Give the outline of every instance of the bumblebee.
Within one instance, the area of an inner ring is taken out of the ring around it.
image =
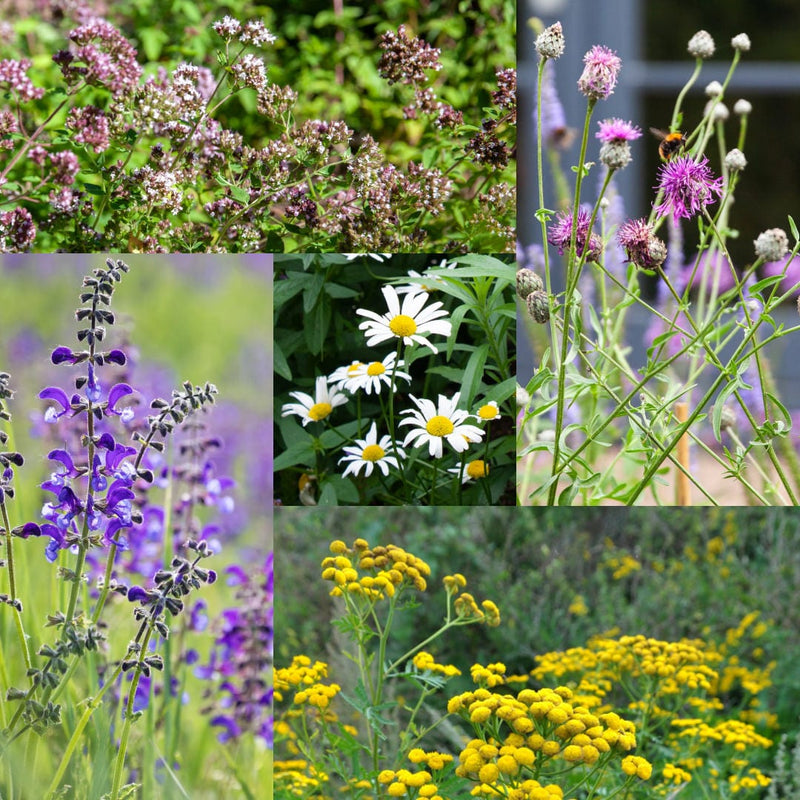
[[[681,153],[686,144],[686,135],[681,132],[666,132],[662,130],[650,127],[651,133],[661,140],[659,146],[659,155],[662,161],[667,162],[671,160],[675,155]]]

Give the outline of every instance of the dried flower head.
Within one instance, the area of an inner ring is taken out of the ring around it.
[[[676,221],[680,218],[691,218],[701,211],[704,206],[714,203],[723,193],[722,179],[714,177],[708,166],[708,160],[705,156],[697,163],[689,156],[681,156],[661,166],[657,189],[663,193],[664,199],[656,209],[657,214],[671,213]]]
[[[773,228],[760,233],[754,243],[756,256],[765,261],[777,261],[785,257],[789,250],[788,238],[786,233],[780,228]]]
[[[614,51],[602,45],[594,45],[585,55],[583,60],[585,65],[583,72],[578,81],[579,90],[592,100],[605,99],[612,93],[617,81],[618,74],[621,67],[621,61]]]
[[[563,54],[565,47],[565,41],[561,22],[559,21],[545,29],[537,38],[535,42],[535,47],[541,58],[545,59],[550,58],[558,58]]]
[[[696,58],[705,59],[711,58],[714,54],[715,50],[715,44],[713,39],[709,33],[704,30],[700,30],[691,37],[688,44],[688,50],[689,54]]]

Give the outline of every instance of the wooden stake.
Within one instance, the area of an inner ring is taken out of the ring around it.
[[[686,506],[691,505],[691,487],[688,475],[676,466],[677,473],[676,492],[676,505],[681,506]],[[689,461],[689,450],[690,440],[687,430],[677,443],[677,459],[679,464],[688,472],[690,466]],[[684,424],[688,418],[688,403],[682,401],[675,404],[675,411],[677,420],[679,424]]]

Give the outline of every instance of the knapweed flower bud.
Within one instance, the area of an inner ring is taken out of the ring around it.
[[[742,151],[737,148],[734,148],[726,154],[724,161],[726,168],[730,171],[741,171],[746,167],[747,163],[746,159]]]
[[[786,233],[781,228],[773,228],[765,231],[760,234],[754,242],[756,256],[766,261],[777,261],[783,258],[789,252],[788,238]]]
[[[705,94],[710,98],[717,97],[721,95],[723,91],[723,87],[718,81],[714,80],[707,85],[705,89]]]
[[[625,141],[618,141],[614,142],[606,143],[601,146],[599,157],[601,162],[610,170],[618,170],[622,169],[629,164],[632,158],[629,144]]]
[[[556,22],[544,30],[537,38],[535,42],[535,46],[537,51],[543,59],[560,57],[563,53],[565,48],[565,40],[563,34],[562,26],[560,22]]]
[[[520,268],[516,274],[516,289],[518,296],[522,299],[526,299],[533,291],[542,291],[544,288],[544,284],[541,278],[532,270],[528,268]]]
[[[734,49],[740,52],[748,52],[751,47],[751,42],[749,37],[745,32],[732,37],[731,44]]]
[[[528,295],[526,301],[528,310],[535,322],[542,324],[548,323],[550,316],[550,309],[549,296],[545,291],[537,290]]]
[[[735,432],[737,419],[735,411],[727,404],[723,406],[720,418],[720,427],[722,431],[729,430]]]
[[[700,30],[691,37],[688,44],[688,50],[689,54],[696,58],[705,59],[712,57],[715,51],[715,44],[713,39],[709,33],[704,30]]]
[[[727,107],[724,103],[711,100],[706,106],[704,110],[704,114],[711,112],[711,118],[712,122],[724,122],[729,118],[730,113]]]
[[[594,45],[585,55],[583,60],[585,65],[583,72],[578,81],[579,90],[589,98],[594,100],[605,99],[612,93],[617,81],[618,74],[621,67],[621,61],[615,52],[602,45]]]
[[[733,109],[734,113],[738,115],[743,116],[749,115],[752,111],[752,106],[750,102],[744,99],[738,99],[734,105]]]

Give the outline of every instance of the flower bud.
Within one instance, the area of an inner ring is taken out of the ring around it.
[[[744,99],[740,99],[735,102],[733,110],[736,115],[744,116],[749,115],[752,111],[752,106],[750,102]]]
[[[745,32],[732,37],[731,44],[734,49],[740,52],[746,52],[750,50],[751,46],[751,42],[749,37]]]
[[[706,96],[712,98],[720,96],[723,92],[723,88],[721,84],[717,81],[713,80],[706,86],[705,91]]]
[[[746,159],[742,151],[737,148],[734,148],[726,154],[724,161],[726,168],[730,171],[741,171],[746,167],[747,163]]]
[[[610,170],[618,170],[622,169],[630,163],[632,159],[630,147],[627,141],[614,141],[602,144],[599,155],[600,161]]]
[[[560,22],[556,22],[544,30],[537,38],[535,44],[536,49],[543,59],[560,57],[563,53],[565,48],[565,40],[563,34],[562,26]]]
[[[517,294],[521,299],[525,299],[534,291],[540,291],[544,289],[544,284],[542,280],[533,270],[526,268],[520,268],[516,274],[516,288]]]
[[[700,30],[692,36],[688,44],[688,50],[689,54],[696,58],[705,59],[712,57],[715,51],[715,44],[713,39],[709,33],[704,30]]]
[[[779,228],[773,228],[765,231],[760,234],[754,242],[756,256],[766,261],[777,261],[783,258],[789,252],[788,238],[785,232]]]
[[[538,289],[527,296],[526,300],[527,306],[532,318],[538,323],[543,324],[547,323],[550,318],[550,308],[549,297],[547,293]]]

